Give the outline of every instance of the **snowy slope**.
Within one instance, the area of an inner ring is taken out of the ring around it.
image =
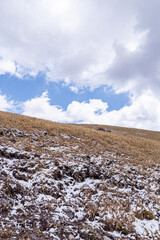
[[[160,239],[160,164],[153,164],[149,168],[139,163],[134,165],[129,156],[109,152],[107,149],[96,153],[90,149],[89,153],[84,151],[84,148],[90,148],[90,145],[86,146],[86,141],[83,145],[83,139],[72,135],[61,134],[53,135],[44,130],[32,132],[19,130],[15,128],[10,128],[0,127],[0,239],[26,239],[30,240],[47,239],[70,239],[111,240],[132,239],[152,239],[156,240]]]

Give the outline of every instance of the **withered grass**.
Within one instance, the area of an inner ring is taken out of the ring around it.
[[[32,132],[43,130],[47,131],[49,135],[55,136],[63,134],[83,139],[82,144],[82,152],[92,155],[98,155],[106,151],[114,153],[118,156],[124,155],[124,161],[131,161],[135,164],[150,165],[154,165],[160,162],[160,132],[143,130],[110,126],[98,125],[81,125],[58,123],[50,121],[11,113],[0,111],[0,125],[7,128],[16,128],[23,131]],[[72,141],[67,140],[63,141],[62,145],[72,145],[75,140],[73,137]],[[105,128],[111,130],[111,132],[97,130],[100,128]]]

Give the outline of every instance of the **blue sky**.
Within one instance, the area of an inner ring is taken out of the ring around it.
[[[107,111],[117,110],[121,109],[123,106],[128,105],[130,101],[128,95],[123,93],[119,94],[115,94],[111,88],[104,86],[99,87],[93,90],[87,89],[80,89],[78,93],[73,92],[70,88],[62,83],[47,82],[44,74],[40,74],[35,77],[26,76],[24,80],[15,76],[11,76],[10,74],[5,74],[0,76],[1,90],[7,96],[17,102],[23,102],[33,98],[36,96],[41,96],[43,92],[48,91],[48,96],[49,94],[51,104],[60,106],[66,110],[67,106],[73,101],[83,102],[83,101],[87,102],[91,99],[100,99],[104,102],[107,102],[109,106]]]
[[[148,0],[122,0],[84,0],[6,0],[0,2],[0,110],[13,112],[59,122],[106,124],[155,130],[160,130],[160,70],[160,43],[159,16],[160,2]]]

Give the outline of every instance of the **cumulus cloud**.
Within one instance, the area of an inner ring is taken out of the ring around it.
[[[130,106],[125,106],[119,110],[107,111],[108,107],[108,104],[99,99],[90,99],[89,102],[80,102],[74,101],[68,105],[67,109],[65,110],[55,105],[51,105],[47,92],[43,92],[42,96],[34,98],[25,102],[23,106],[23,114],[49,120],[61,122],[67,122],[97,124],[106,124],[123,126],[130,127],[140,128],[145,129],[160,130],[160,101],[153,96],[151,92],[147,92],[136,99],[132,99],[132,102]]]
[[[30,74],[34,76],[40,72],[45,72],[48,81],[64,81],[68,84],[72,84],[78,87],[89,87],[92,89],[104,85],[111,85],[117,92],[129,91],[133,94],[141,94],[143,89],[150,89],[157,94],[160,88],[160,50],[159,45],[160,39],[159,22],[159,12],[160,4],[159,0],[132,0],[128,1],[108,0],[58,0],[6,0],[0,2],[0,55],[1,59],[0,68],[0,73],[11,72],[19,75]]]
[[[160,49],[159,45],[160,39],[160,33],[159,28],[160,22],[159,15],[160,1],[157,0],[153,1],[143,1],[145,0],[137,2],[137,24],[135,30],[140,33],[141,42],[135,51],[131,51],[123,44],[115,44],[114,48],[115,50],[115,58],[111,65],[109,70],[106,73],[106,77],[111,79],[111,82],[113,82],[114,88],[118,91],[129,91],[134,94],[139,95],[143,93],[147,89],[149,89],[155,94],[159,97],[160,83]]]
[[[15,108],[14,102],[13,101],[8,99],[6,95],[2,95],[0,91],[0,110],[3,111],[8,111],[16,109]]]
[[[41,71],[45,72],[49,81],[59,81],[68,79],[77,86],[89,86],[93,88],[105,83],[107,84],[107,80],[99,79],[99,74],[104,72],[109,66],[114,56],[112,44],[116,39],[120,39],[120,42],[125,45],[133,41],[136,35],[134,29],[135,24],[137,23],[134,8],[134,0],[129,2],[125,0],[121,3],[116,0],[102,0],[98,2],[95,0],[34,0],[6,0],[0,2],[0,57],[9,61],[16,62],[17,66],[17,70],[20,75],[27,74],[35,75]]]
[[[23,103],[23,114],[29,116],[37,117],[40,118],[54,121],[58,121],[63,122],[63,121],[67,122],[69,119],[66,118],[66,115],[64,111],[59,107],[55,105],[51,105],[50,102],[47,91],[42,94],[42,96],[34,98]]]
[[[11,73],[17,72],[21,77],[24,74],[30,74],[34,76],[40,72],[44,72],[49,81],[60,81],[68,79],[68,83],[72,83],[78,87],[87,87],[94,88],[104,84],[112,85],[116,91],[122,91],[141,92],[142,87],[156,92],[160,88],[159,73],[160,52],[159,43],[160,39],[159,22],[159,12],[160,4],[159,0],[152,1],[148,0],[144,0],[140,1],[136,0],[125,1],[111,0],[103,0],[99,1],[93,0],[27,0],[6,0],[0,2],[0,56],[3,61],[8,61],[8,67],[4,62],[0,63],[5,66],[0,67],[0,73],[8,70]],[[15,62],[17,67],[17,71],[15,71]]]

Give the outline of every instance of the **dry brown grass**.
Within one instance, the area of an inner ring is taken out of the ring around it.
[[[123,154],[124,154],[124,161],[131,161],[135,164],[143,164],[148,165],[160,163],[160,132],[147,131],[143,130],[126,128],[108,126],[92,125],[84,125],[62,124],[53,122],[25,116],[0,111],[0,125],[4,127],[11,128],[17,128],[17,129],[29,132],[35,132],[40,130],[44,130],[48,132],[50,136],[55,136],[61,134],[66,134],[70,136],[74,136],[82,139],[81,143],[81,147],[82,153],[86,153],[92,155],[94,154],[97,155],[106,151],[116,153],[117,156]],[[66,140],[62,144],[67,146],[73,145],[73,141],[77,141],[73,138],[72,140]],[[109,129],[113,132],[108,132],[98,131],[99,126],[100,127]],[[125,158],[129,156],[129,160]]]
[[[108,125],[103,125],[87,124],[79,124],[79,126],[80,126],[92,129],[99,130],[97,129],[102,128],[110,130],[113,132],[123,134],[121,135],[127,136],[125,135],[133,136],[150,139],[160,141],[160,132],[158,131],[153,131],[140,129],[132,128],[121,127]]]

